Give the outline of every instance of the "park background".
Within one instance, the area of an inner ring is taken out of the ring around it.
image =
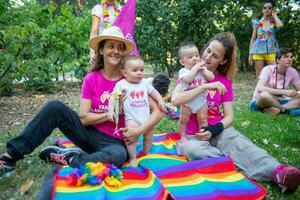
[[[59,99],[77,111],[79,107],[80,87],[82,79],[87,72],[89,57],[88,39],[90,34],[91,20],[91,8],[100,1],[90,0],[35,0],[19,1],[0,0],[0,152],[4,151],[6,141],[18,134],[43,104],[51,99]],[[235,117],[234,126],[258,145],[274,155],[279,161],[300,167],[300,118],[284,115],[274,117],[257,113],[249,113],[248,108],[256,81],[254,67],[248,65],[249,44],[252,32],[252,20],[261,18],[262,1],[254,0],[234,1],[220,0],[216,1],[208,0],[137,0],[136,37],[141,55],[147,63],[147,76],[150,77],[159,72],[166,73],[174,80],[180,67],[178,63],[177,53],[179,44],[183,41],[194,41],[200,49],[216,33],[229,30],[235,34],[239,48],[239,66],[237,79],[234,84],[235,96]],[[18,163],[15,177],[0,180],[0,199],[35,199],[45,175],[51,165],[42,163],[37,156],[40,148]],[[300,63],[300,11],[300,2],[296,0],[290,1],[277,1],[280,19],[284,22],[284,28],[277,32],[277,36],[280,46],[293,47],[296,51],[294,67],[299,69]],[[267,199],[300,199],[300,188],[292,195],[283,195],[273,184],[261,183],[269,192]],[[165,117],[155,130],[160,132],[177,130],[177,122]],[[49,145],[49,140],[42,145]]]

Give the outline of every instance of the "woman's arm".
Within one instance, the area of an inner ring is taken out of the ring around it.
[[[97,16],[93,15],[92,18],[92,24],[90,36],[90,39],[96,36],[97,36],[99,28],[100,18]]]
[[[204,84],[193,89],[185,91],[184,92],[182,88],[179,83],[175,88],[172,96],[172,100],[171,100],[173,105],[179,107],[179,106],[188,102],[203,92],[208,89],[213,90],[217,90],[219,91],[221,95],[225,93],[226,93],[226,89],[224,85],[220,82],[218,81],[216,82],[215,82]]]
[[[80,102],[80,114],[79,114],[82,125],[84,125],[84,126],[96,124],[104,122],[110,119],[108,112],[106,113],[91,113],[90,111],[91,105],[91,101],[86,99],[81,99]]]
[[[291,96],[291,97],[295,95],[295,91],[294,90],[280,89],[276,89],[268,87],[265,86],[267,81],[263,79],[259,79],[259,80],[256,87],[257,87],[257,91],[260,93],[263,92],[267,92],[272,95],[279,96],[285,95],[286,96]]]
[[[158,122],[162,119],[163,115],[163,114],[159,108],[157,102],[152,99],[154,98],[150,97],[149,96],[149,101],[151,112],[151,114],[148,120],[142,125],[138,128],[127,127],[120,129],[124,131],[124,138],[126,143],[130,143],[136,141],[139,136],[144,133],[151,131]]]
[[[227,128],[232,125],[234,113],[233,108],[233,102],[231,101],[229,102],[223,102],[222,106],[223,108],[223,119],[221,121],[223,124],[224,128]]]
[[[196,133],[197,137],[201,140],[207,141],[213,136],[212,132],[216,135],[220,134],[224,129],[232,125],[233,119],[233,102],[231,101],[229,102],[224,102],[222,103],[223,111],[223,119],[218,123],[212,126],[210,126],[202,128],[200,133]]]
[[[276,28],[279,29],[283,28],[284,26],[282,22],[278,16],[277,15],[278,11],[279,10],[275,9],[272,11],[272,15],[275,21]]]
[[[253,59],[251,54],[250,54],[252,47],[253,44],[257,36],[257,28],[254,27],[253,29],[251,38],[249,46],[249,56],[248,61],[250,65],[252,65]]]

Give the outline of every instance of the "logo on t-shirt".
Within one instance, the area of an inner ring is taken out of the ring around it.
[[[209,95],[210,99],[213,99],[216,93],[216,91],[214,90],[208,90],[207,95]]]
[[[144,91],[142,90],[138,91],[132,90],[130,93],[130,97],[134,100],[138,100],[144,97]]]
[[[201,86],[202,84],[202,80],[200,79],[197,79],[193,80],[193,81],[190,85],[194,87],[197,86]]]
[[[111,95],[109,91],[104,91],[100,97],[100,98],[102,105],[105,101],[109,101],[109,99]]]

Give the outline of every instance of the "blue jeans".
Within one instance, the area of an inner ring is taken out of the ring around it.
[[[72,160],[71,167],[78,167],[88,162],[108,162],[113,163],[119,166],[123,164],[128,159],[128,155],[125,144],[122,141],[100,132],[92,126],[83,126],[77,113],[61,102],[55,100],[47,103],[32,120],[26,127],[21,134],[7,143],[7,152],[16,160],[23,159],[24,155],[29,154],[38,146],[44,142],[46,138],[50,135],[55,128],[59,128],[62,133],[76,145],[81,148],[84,152],[81,153]]]
[[[250,106],[250,110],[253,111],[262,111],[262,108],[260,107],[256,104],[256,100],[255,100],[251,102]],[[282,105],[286,104],[287,102],[288,104],[289,99],[285,99],[281,98],[283,99],[278,99],[278,102]]]

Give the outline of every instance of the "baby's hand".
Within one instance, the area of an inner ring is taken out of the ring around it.
[[[184,136],[182,136],[181,139],[182,144],[186,143],[187,142],[187,138]]]
[[[196,67],[198,72],[202,72],[207,69],[205,66],[206,62],[203,60],[202,60],[196,64],[195,67]]]

